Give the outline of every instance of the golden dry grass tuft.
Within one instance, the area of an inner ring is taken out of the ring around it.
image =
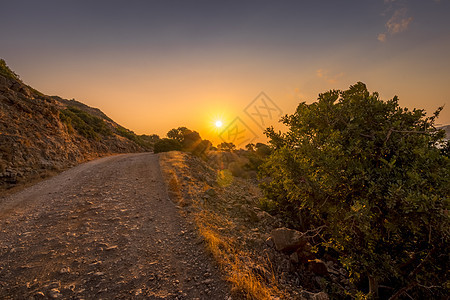
[[[181,204],[183,198],[181,194],[180,185],[178,179],[174,171],[169,171],[168,176],[169,180],[168,181],[168,189],[169,197],[175,202],[179,204]]]
[[[179,159],[175,160],[176,156],[175,156],[170,152],[166,153],[161,153],[159,157],[163,157],[166,159],[160,159],[160,163],[162,168],[162,172],[164,177],[167,184],[167,189],[170,199],[180,206],[184,206],[187,205],[182,196],[180,183],[177,175],[174,169],[169,167],[167,163],[169,160],[172,164],[177,165],[178,168],[183,167],[182,161]]]
[[[266,278],[254,272],[243,258],[247,258],[251,255],[241,250],[235,238],[228,237],[221,232],[221,229],[233,226],[232,222],[226,219],[223,215],[219,215],[207,210],[201,210],[195,214],[195,221],[201,235],[205,240],[209,249],[221,267],[227,275],[227,279],[232,285],[234,291],[248,299],[274,299],[285,296],[277,287],[277,283],[274,272],[270,272],[270,276]]]

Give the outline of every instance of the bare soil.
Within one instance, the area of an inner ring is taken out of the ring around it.
[[[0,299],[171,299],[230,299],[230,288],[221,275],[213,260],[206,251],[202,240],[196,233],[194,225],[168,197],[166,187],[161,175],[157,156],[149,153],[113,156],[85,163],[17,193],[0,199]]]

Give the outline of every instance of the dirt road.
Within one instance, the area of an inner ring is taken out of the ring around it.
[[[158,157],[153,154],[146,153],[111,156],[78,166],[11,196],[0,199],[0,299],[196,299],[229,299],[229,287],[221,278],[218,271],[195,232],[193,225],[181,215],[174,203],[170,201],[159,169]]]

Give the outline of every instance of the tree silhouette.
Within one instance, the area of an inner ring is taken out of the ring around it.
[[[234,150],[235,150],[236,146],[235,147],[234,143],[230,142],[223,142],[219,144],[218,147],[219,150],[230,152]]]

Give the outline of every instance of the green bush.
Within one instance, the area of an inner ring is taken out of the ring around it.
[[[173,139],[163,138],[155,143],[154,146],[154,153],[166,152],[171,151],[180,151],[182,148],[181,143],[178,141]]]
[[[248,170],[252,170],[257,171],[264,161],[272,152],[272,148],[269,146],[265,144],[261,143],[257,143],[256,145],[252,144],[248,144],[246,145],[247,151],[245,151],[244,156],[248,158],[249,162],[245,165]]]
[[[137,135],[132,131],[125,128],[119,125],[116,129],[117,134],[126,138],[134,142],[140,146],[148,150],[153,148],[154,143],[159,140],[159,136],[155,135]]]
[[[19,76],[10,69],[7,65],[5,61],[6,60],[0,59],[0,75],[2,75],[7,78],[15,80],[20,81]]]
[[[358,83],[345,91],[334,90],[319,95],[318,101],[312,104],[300,103],[294,114],[283,117],[282,122],[290,129],[285,133],[275,132],[272,127],[265,131],[275,150],[263,165],[261,175],[267,178],[262,184],[268,206],[282,214],[291,225],[303,230],[326,226],[321,235],[323,248],[339,254],[339,260],[350,272],[351,279],[359,284],[368,279],[370,296],[377,297],[379,283],[390,288],[380,290],[383,298],[397,297],[406,292],[417,299],[436,298],[449,294],[449,225],[450,159],[436,145],[440,143],[444,132],[435,129],[434,122],[441,108],[428,118],[423,110],[400,108],[397,97],[387,101],[380,100],[378,93],[370,94],[363,83]]]
[[[60,119],[63,123],[67,124],[69,131],[74,130],[78,132],[81,135],[89,139],[95,139],[97,140],[101,137],[98,135],[110,136],[112,133],[105,123],[101,118],[91,115],[77,108],[73,107],[67,107],[69,108],[60,111]]]

